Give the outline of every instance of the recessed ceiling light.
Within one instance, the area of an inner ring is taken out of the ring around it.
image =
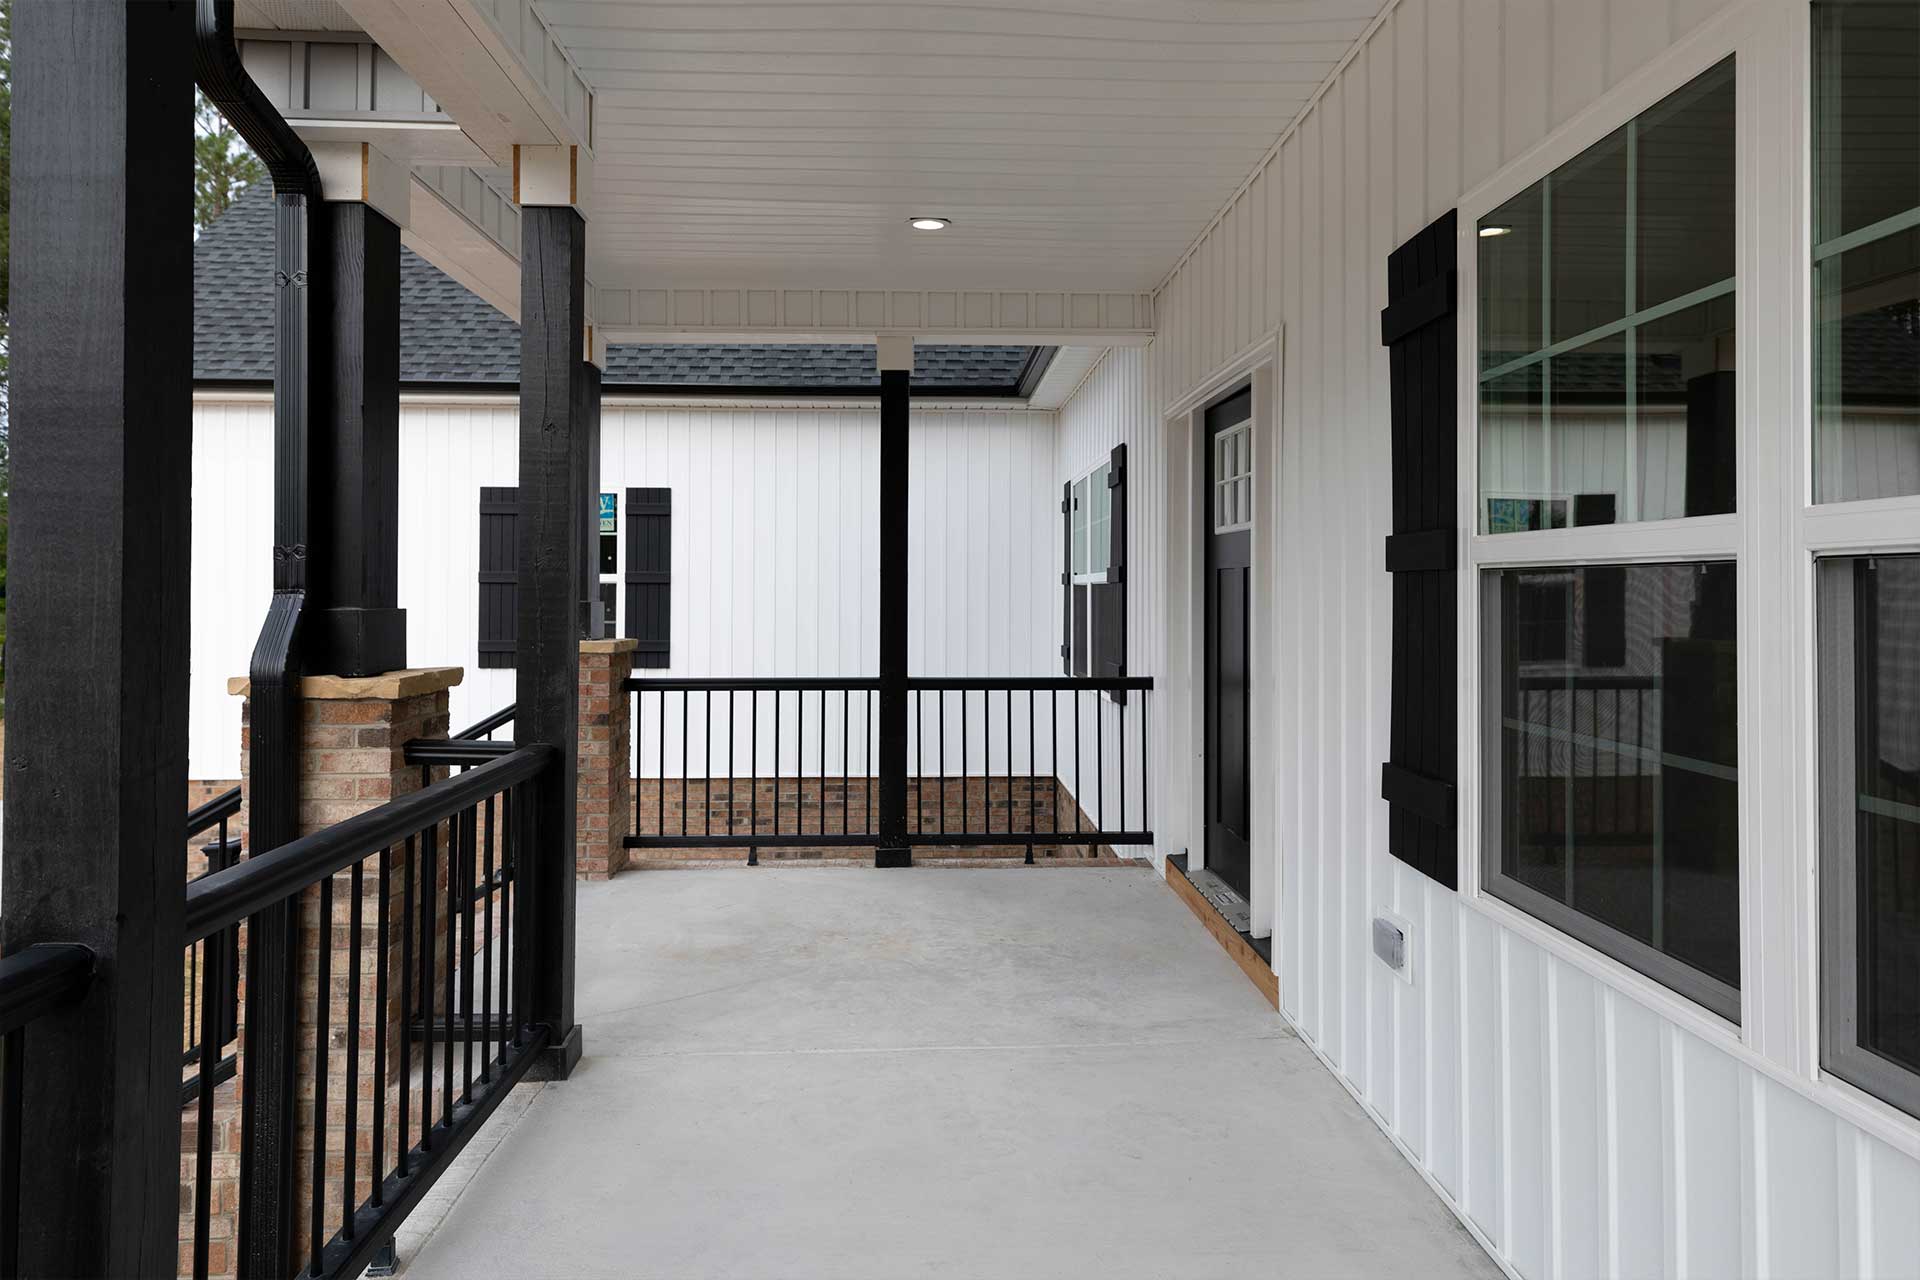
[[[1505,225],[1482,225],[1477,232],[1481,238],[1493,238],[1511,234],[1515,228]]]
[[[942,217],[928,216],[918,216],[910,219],[910,226],[917,230],[926,231],[936,231],[944,229],[951,225],[950,220]]]

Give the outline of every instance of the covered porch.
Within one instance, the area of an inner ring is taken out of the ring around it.
[[[1365,1114],[1240,974],[1149,867],[1072,870],[922,868],[901,875],[847,867],[632,875],[580,887],[578,1017],[593,1030],[593,1049],[565,1085],[522,1085],[398,1235],[403,1275],[431,1280],[477,1275],[879,1280],[911,1275],[1169,1277],[1495,1277],[1500,1272]]]

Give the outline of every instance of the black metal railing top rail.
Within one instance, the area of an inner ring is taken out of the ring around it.
[[[1150,677],[913,677],[905,683],[907,733],[900,759],[886,759],[877,726],[882,683],[874,678],[630,678],[622,685],[631,702],[635,766],[634,820],[627,847],[671,849],[746,848],[752,864],[761,848],[833,849],[875,847],[888,828],[883,777],[897,769],[905,808],[895,829],[907,845],[1023,850],[1031,862],[1033,847],[1150,845]]]
[[[313,1037],[290,1033],[299,1001],[293,964],[270,971],[257,955],[249,959],[242,1055],[247,1083],[241,1112],[245,1150],[238,1213],[242,1273],[351,1276],[363,1269],[546,1045],[550,1033],[529,1021],[535,919],[518,875],[496,880],[496,868],[537,842],[536,782],[558,762],[555,748],[529,745],[194,882],[187,888],[185,935],[188,942],[216,938],[235,925],[307,903],[327,925],[316,958]],[[193,1276],[209,1272],[215,1120],[212,1089],[202,1089],[194,1133]],[[202,970],[202,1010],[217,1008],[222,966]],[[259,1255],[264,1238],[285,1238],[296,1261]],[[418,1010],[426,1016],[426,1034],[418,1055],[406,1033]],[[202,1071],[215,1067],[210,1035],[203,1034]],[[304,1145],[290,1140],[299,1128],[312,1136]]]
[[[95,955],[88,946],[69,943],[45,943],[27,946],[0,961],[0,1278],[19,1277],[19,1212],[21,1177],[21,1117],[23,1077],[30,1065],[30,1035],[32,1024],[43,1016],[83,997],[94,977]]]

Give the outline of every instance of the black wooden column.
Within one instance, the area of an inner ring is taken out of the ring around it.
[[[20,1114],[19,1269],[24,1276],[173,1276],[177,1259],[190,562],[193,61],[190,5],[20,0],[13,14],[11,642],[6,795],[4,950],[50,941],[81,942],[97,954],[97,975],[84,1001],[38,1020],[27,1031]]]
[[[331,292],[331,387],[320,446],[312,542],[324,551],[314,566],[325,576],[319,594],[328,606],[320,614],[308,665],[310,670],[350,676],[372,675],[406,666],[405,613],[397,607],[400,228],[367,203],[343,202],[329,205]]]
[[[908,730],[908,624],[909,408],[911,369],[881,369],[880,469],[879,696],[879,828],[876,867],[910,866],[911,853],[907,843],[907,802],[906,769]]]
[[[576,805],[579,643],[583,629],[584,506],[588,503],[586,458],[591,442],[587,380],[580,350],[585,317],[585,221],[572,207],[525,206],[522,210],[522,270],[516,719],[515,742],[558,746],[558,762],[535,787],[537,845],[523,863],[533,897],[535,966],[532,975],[532,1019],[551,1028],[554,1046],[544,1071],[552,1078],[566,1078],[582,1050],[574,1018]]]

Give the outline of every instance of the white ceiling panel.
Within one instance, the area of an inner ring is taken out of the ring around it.
[[[592,270],[597,279],[655,288],[682,286],[1151,289],[1245,177],[1374,17],[1384,0],[1030,0],[1026,3],[936,3],[931,0],[541,0],[538,8],[596,93]],[[953,219],[945,232],[912,232],[905,219],[920,213]]]

